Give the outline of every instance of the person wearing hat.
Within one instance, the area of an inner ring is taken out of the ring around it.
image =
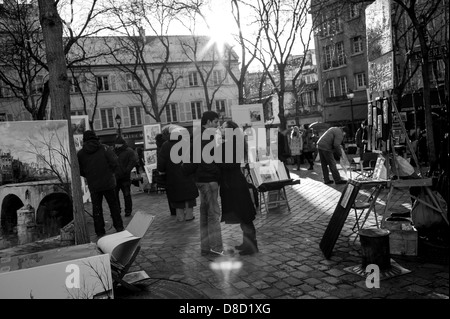
[[[102,203],[104,196],[108,204],[112,219],[113,225],[117,232],[124,230],[122,219],[120,215],[120,210],[115,189],[116,185],[115,171],[118,165],[117,157],[112,150],[105,145],[101,144],[95,132],[88,130],[83,133],[83,147],[78,151],[77,155],[80,171],[80,175],[86,178],[91,197],[94,223],[94,228],[98,237],[105,235],[105,226]]]
[[[118,158],[118,166],[115,171],[117,184],[116,187],[116,192],[118,201],[119,209],[120,211],[120,201],[119,194],[122,190],[124,200],[125,210],[125,217],[131,216],[132,212],[131,182],[131,173],[132,169],[136,166],[138,162],[138,158],[136,152],[132,148],[128,146],[125,140],[120,136],[116,138],[114,150]]]

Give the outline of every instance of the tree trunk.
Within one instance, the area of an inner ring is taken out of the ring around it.
[[[40,21],[44,37],[49,74],[49,82],[51,105],[51,114],[50,119],[55,120],[64,119],[68,119],[69,146],[71,169],[71,185],[74,210],[75,244],[83,244],[90,242],[84,215],[84,209],[81,190],[81,181],[79,173],[79,167],[73,137],[71,130],[70,111],[70,101],[69,84],[67,74],[67,68],[63,49],[62,32],[62,21],[57,11],[56,2],[52,0],[38,0],[39,7]]]
[[[420,32],[418,32],[418,36],[420,43],[422,58],[422,65],[423,91],[423,101],[425,117],[425,123],[427,134],[427,147],[430,169],[433,170],[437,162],[435,143],[433,125],[432,119],[431,100],[430,92],[431,88],[429,74],[429,52],[425,37],[426,29],[420,26]]]

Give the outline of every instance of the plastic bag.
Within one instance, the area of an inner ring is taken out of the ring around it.
[[[414,168],[411,165],[407,160],[400,156],[396,156],[396,164],[398,171],[396,174],[398,176],[410,176],[414,174],[415,172]],[[395,169],[395,166],[393,166],[393,169]]]
[[[428,228],[439,225],[441,223],[445,221],[441,214],[430,207],[421,202],[416,200],[412,209],[411,214],[412,219],[416,228]],[[432,191],[440,206],[444,212],[447,212],[447,205],[445,201],[441,195],[437,191]],[[433,206],[431,199],[423,190],[417,197]]]

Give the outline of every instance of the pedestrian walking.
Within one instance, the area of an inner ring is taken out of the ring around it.
[[[82,149],[78,151],[77,155],[80,171],[80,175],[86,178],[91,197],[92,203],[94,226],[95,231],[98,237],[105,235],[105,226],[102,204],[104,196],[108,204],[112,219],[114,228],[119,232],[124,230],[123,223],[121,216],[115,189],[116,187],[115,171],[118,166],[118,161],[117,157],[113,151],[105,145],[101,144],[94,131],[88,130],[83,133],[83,145]]]
[[[250,255],[259,252],[256,237],[256,230],[253,221],[256,215],[256,210],[250,195],[248,183],[241,169],[241,164],[244,160],[244,138],[243,133],[235,122],[231,121],[225,121],[222,127],[222,163],[218,164],[221,170],[220,188],[220,192],[222,211],[222,217],[221,221],[227,224],[235,224],[239,223],[243,233],[243,241],[241,245],[235,246],[236,249],[240,250],[239,255]]]
[[[305,158],[309,164],[309,166],[308,170],[313,170],[314,168],[314,155],[316,148],[316,142],[313,135],[311,128],[310,130],[307,124],[305,124],[303,134],[302,136],[303,140],[303,153]]]
[[[201,154],[195,154],[201,158],[200,163],[183,163],[183,172],[188,175],[195,173],[195,181],[200,194],[200,223],[201,255],[207,255],[220,256],[224,255],[220,220],[221,222],[221,213],[218,201],[220,173],[220,169],[214,161],[205,161],[205,156],[210,156],[213,158],[218,146],[212,147],[209,154],[204,154],[205,147],[211,143],[215,143],[215,137],[212,133],[209,139],[202,139],[203,134],[207,135],[217,130],[219,118],[218,113],[211,111],[207,111],[203,113],[201,120],[201,131],[198,135],[194,137],[194,145],[198,144],[201,145]]]
[[[175,210],[178,222],[189,221],[194,220],[193,209],[196,205],[196,199],[199,195],[197,188],[195,184],[193,175],[185,175],[182,170],[181,163],[175,163],[171,157],[171,150],[179,140],[172,140],[170,139],[164,142],[158,155],[157,166],[158,171],[166,175],[166,191],[169,203],[170,206]],[[169,135],[176,130],[180,131],[184,130],[187,132],[185,128],[171,124]]]
[[[295,125],[291,133],[290,143],[289,147],[290,147],[291,154],[294,158],[295,164],[296,162],[297,168],[293,170],[300,170],[300,157],[302,153],[303,147],[303,140],[302,135],[298,127],[296,126]]]
[[[119,164],[116,170],[116,193],[120,210],[120,191],[122,191],[123,196],[124,200],[125,212],[125,217],[131,216],[132,212],[131,182],[131,170],[138,164],[138,160],[136,152],[132,148],[128,146],[125,140],[120,136],[115,140],[115,152],[118,158],[118,162]]]
[[[342,157],[342,153],[341,146],[344,137],[343,128],[339,127],[330,127],[319,139],[317,145],[318,150],[325,184],[331,184],[334,182],[329,179],[329,173],[328,166],[331,171],[335,184],[344,184],[347,182],[341,178],[338,169],[337,169],[335,156],[338,158]]]
[[[367,120],[363,121],[362,121],[360,126],[357,131],[355,135],[355,141],[358,149],[358,153],[360,157],[361,161],[362,160],[364,152],[366,151],[368,140]]]

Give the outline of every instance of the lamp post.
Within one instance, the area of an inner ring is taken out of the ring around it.
[[[118,113],[115,118],[115,121],[118,126],[118,136],[121,137],[121,117]]]
[[[354,97],[354,94],[352,90],[349,90],[347,94],[346,94],[348,99],[350,100],[351,114],[351,119],[352,125],[351,123],[352,131],[352,136],[354,136],[355,132],[354,118],[353,107],[352,101]]]

